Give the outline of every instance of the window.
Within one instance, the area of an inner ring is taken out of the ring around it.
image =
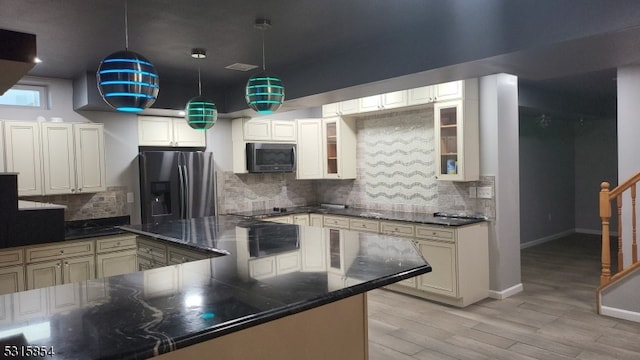
[[[16,106],[30,108],[34,108],[47,109],[47,87],[43,85],[29,85],[19,84],[13,86],[13,87],[0,96],[0,105]]]

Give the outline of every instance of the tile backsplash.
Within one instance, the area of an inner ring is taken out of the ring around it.
[[[26,197],[23,199],[33,201],[54,203],[67,206],[65,213],[65,221],[89,219],[131,215],[126,199],[127,187],[108,187],[106,192],[65,195],[37,196]]]
[[[296,180],[294,174],[234,174],[230,172],[220,172],[218,178],[218,201],[220,214],[236,211],[245,211],[325,203],[346,204],[353,207],[375,210],[387,210],[426,213],[438,211],[468,214],[482,214],[495,219],[495,200],[469,197],[469,187],[487,186],[492,188],[495,195],[495,176],[484,176],[473,182],[461,182],[439,181],[435,179],[433,116],[433,108],[415,108],[394,112],[378,113],[357,117],[357,178],[353,180]]]

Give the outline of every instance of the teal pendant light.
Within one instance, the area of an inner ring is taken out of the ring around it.
[[[277,111],[284,101],[285,95],[285,88],[281,80],[278,76],[266,72],[265,59],[264,31],[271,27],[271,21],[267,19],[257,19],[254,26],[262,31],[262,71],[250,77],[246,85],[245,99],[249,107],[260,114],[269,114]]]
[[[217,109],[214,103],[210,100],[202,96],[201,91],[201,78],[200,65],[198,65],[198,83],[199,95],[193,98],[187,103],[185,111],[185,117],[191,128],[198,130],[206,130],[212,127],[217,119]],[[206,58],[206,49],[194,48],[192,51],[191,56],[196,59],[202,59]]]
[[[159,78],[154,66],[151,62],[141,55],[128,50],[128,35],[127,4],[125,0],[125,50],[112,53],[101,61],[96,76],[98,89],[104,101],[115,110],[123,112],[139,112],[151,106],[157,98],[159,91]]]

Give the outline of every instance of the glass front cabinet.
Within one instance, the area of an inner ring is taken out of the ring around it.
[[[479,179],[479,145],[478,122],[478,101],[474,99],[461,99],[434,103],[434,128],[436,175],[437,180],[460,181],[475,181]]]

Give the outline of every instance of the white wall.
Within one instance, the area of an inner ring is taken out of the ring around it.
[[[20,120],[35,121],[40,117],[44,117],[46,121],[50,121],[52,117],[60,117],[66,122],[87,122],[88,120],[82,115],[73,110],[73,94],[72,81],[68,80],[52,78],[43,78],[27,76],[20,80],[19,84],[44,85],[48,87],[49,101],[49,109],[29,109],[7,106],[0,106],[0,119],[11,120]]]
[[[490,265],[490,288],[493,296],[499,298],[509,296],[521,290],[519,191],[518,114],[517,77],[506,74],[498,74],[480,78],[479,86],[480,92],[480,176],[495,176],[496,219],[490,223],[489,245]]]
[[[620,67],[617,72],[618,112],[617,124],[618,150],[618,178],[621,183],[629,178],[640,170],[640,141],[638,141],[640,133],[640,123],[639,119],[640,109],[640,101],[638,101],[638,94],[640,94],[640,65]],[[623,209],[623,240],[631,240],[631,211],[628,205],[631,202],[628,200],[622,204],[628,204]],[[631,264],[631,241],[624,241],[623,249],[624,255],[624,264]]]

